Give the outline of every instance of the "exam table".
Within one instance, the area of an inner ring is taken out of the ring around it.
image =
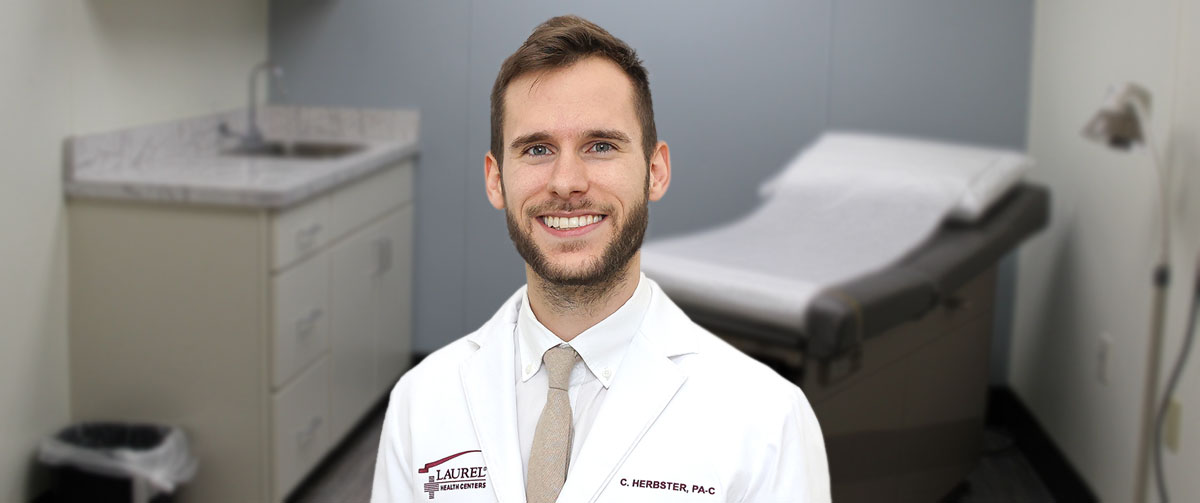
[[[687,301],[688,295],[675,295],[667,285],[662,286],[692,319],[800,385],[813,406],[822,427],[829,460],[834,502],[899,501],[936,502],[964,481],[979,459],[985,413],[990,339],[992,334],[997,263],[1047,224],[1051,201],[1047,189],[1023,182],[1016,185],[978,221],[968,224],[947,221],[921,246],[887,268],[824,289],[809,304],[802,319],[788,322],[728,315]]]

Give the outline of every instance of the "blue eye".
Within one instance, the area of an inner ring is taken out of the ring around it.
[[[526,153],[535,156],[541,156],[550,154],[549,148],[544,145],[535,145],[526,149]]]
[[[591,150],[598,153],[605,153],[614,151],[616,149],[614,145],[610,143],[606,142],[598,142],[592,145]]]

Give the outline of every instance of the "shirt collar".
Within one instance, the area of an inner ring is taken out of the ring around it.
[[[644,274],[639,274],[639,283],[630,299],[611,315],[576,336],[568,345],[574,348],[590,371],[604,387],[608,388],[634,334],[639,328],[650,304],[651,292]],[[563,342],[540,322],[533,313],[526,293],[522,297],[517,322],[517,339],[520,358],[520,381],[525,382],[537,373],[542,365],[541,359],[546,350]]]

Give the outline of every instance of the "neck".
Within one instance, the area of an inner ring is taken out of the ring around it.
[[[588,285],[562,285],[548,282],[527,266],[526,270],[528,287],[527,292],[531,308],[539,322],[566,343],[584,331],[600,322],[615,312],[631,298],[638,285],[640,274],[640,255],[635,255],[623,271],[609,281]]]

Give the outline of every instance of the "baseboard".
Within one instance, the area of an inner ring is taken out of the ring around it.
[[[994,386],[989,388],[988,397],[987,424],[1005,427],[1013,436],[1016,445],[1022,452],[1039,476],[1056,501],[1091,503],[1099,502],[1097,497],[1055,444],[1017,395],[1008,387]]]

